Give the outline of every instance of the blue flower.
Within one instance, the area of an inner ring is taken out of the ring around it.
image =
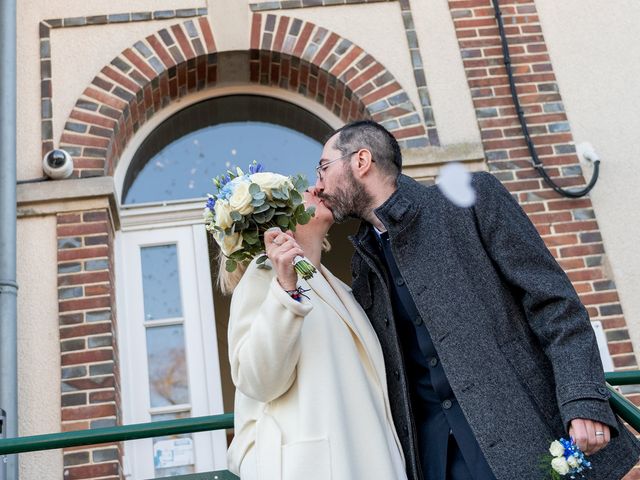
[[[261,164],[254,161],[249,167],[250,174],[258,173],[263,172],[263,167]]]
[[[209,197],[206,204],[206,208],[211,211],[213,212],[215,207],[216,200],[213,196],[209,196]]]

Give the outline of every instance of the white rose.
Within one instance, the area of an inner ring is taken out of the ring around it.
[[[250,183],[243,181],[234,186],[233,193],[229,199],[229,204],[232,211],[236,211],[242,215],[249,215],[253,210],[251,203],[253,198],[249,191]]]
[[[228,202],[224,200],[218,200],[215,205],[214,209],[215,213],[215,221],[216,225],[223,229],[230,228],[233,223],[233,221],[230,215],[230,210]]]
[[[242,248],[243,238],[240,233],[234,233],[230,235],[226,235],[218,233],[216,236],[216,240],[220,247],[223,253],[228,256]]]
[[[551,443],[549,450],[552,456],[557,457],[563,456],[565,450],[563,446],[560,442],[556,440]]]
[[[263,191],[269,196],[271,195],[271,190],[282,186],[286,184],[291,188],[293,187],[291,183],[287,177],[282,175],[269,172],[261,172],[250,175],[251,182],[258,184]]]
[[[577,458],[573,456],[570,456],[567,460],[567,462],[570,468],[575,468],[579,466],[579,463]]]
[[[564,475],[568,473],[570,468],[568,464],[566,459],[563,457],[557,457],[552,460],[551,465],[554,470],[561,475]]]

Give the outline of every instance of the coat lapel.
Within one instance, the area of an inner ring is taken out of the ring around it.
[[[334,285],[330,281],[336,280],[324,266],[320,266],[320,272],[317,273],[307,281],[310,288],[335,311],[356,334],[359,333],[353,324],[351,317],[348,311],[345,307],[338,293],[339,289],[334,289]]]
[[[321,275],[315,274],[308,282],[313,291],[335,310],[340,317],[353,332],[355,337],[362,345],[374,370],[374,374],[380,383],[386,394],[386,379],[383,355],[379,341],[368,318],[353,296],[349,287],[337,278],[322,265],[320,271]]]

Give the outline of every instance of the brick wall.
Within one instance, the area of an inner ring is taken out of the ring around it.
[[[120,383],[116,334],[116,318],[114,293],[113,230],[107,209],[90,211],[58,214],[57,219],[58,251],[58,284],[62,379],[62,427],[64,431],[113,426],[120,423]],[[64,479],[104,478],[116,479],[121,477],[121,444],[64,449]]]

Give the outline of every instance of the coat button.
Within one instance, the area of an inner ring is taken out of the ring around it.
[[[436,357],[432,357],[431,359],[430,357],[429,363],[430,367],[436,367],[438,363],[438,359]]]
[[[452,407],[452,403],[451,400],[447,399],[442,402],[442,407],[446,410],[450,409]]]
[[[405,434],[408,433],[408,428],[405,424],[402,429],[403,429],[403,431]]]
[[[606,396],[608,395],[608,389],[605,387],[598,387],[598,392],[603,395]]]
[[[417,326],[421,325],[423,323],[420,315],[417,315],[414,319],[414,324]]]
[[[395,369],[394,374],[396,378],[396,379],[400,379],[400,373],[397,369],[396,371]]]
[[[389,320],[386,316],[384,319],[384,323],[387,328],[389,325]]]
[[[395,282],[397,286],[401,286],[405,283],[403,278],[397,278],[395,281]]]

